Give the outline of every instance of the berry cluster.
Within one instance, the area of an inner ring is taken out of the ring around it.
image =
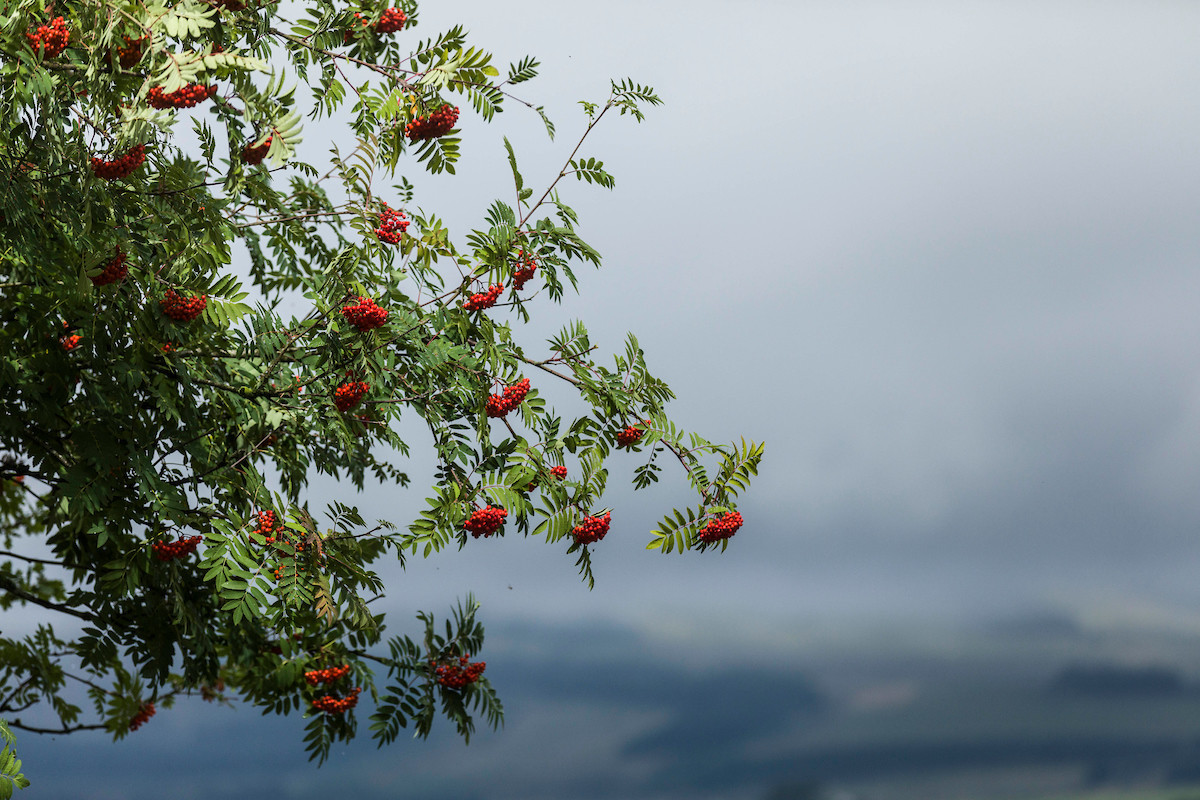
[[[61,54],[67,48],[70,38],[70,32],[62,16],[54,18],[48,25],[40,25],[34,33],[25,34],[34,52],[41,50],[46,58],[52,58]]]
[[[577,544],[586,545],[603,539],[609,530],[611,519],[611,512],[607,512],[603,517],[585,516],[581,524],[574,527],[571,534]]]
[[[470,298],[463,303],[463,308],[468,311],[477,311],[492,307],[496,302],[504,288],[502,284],[498,284],[490,287],[486,292],[472,294]]]
[[[384,11],[379,20],[374,26],[374,30],[378,33],[384,34],[397,32],[403,29],[407,23],[407,16],[400,8],[389,8]]]
[[[530,380],[525,378],[515,384],[505,387],[502,394],[490,395],[486,402],[486,413],[488,417],[503,417],[516,408],[523,402],[530,389]]]
[[[359,296],[357,304],[343,306],[340,313],[361,333],[384,325],[388,314],[387,310],[380,308],[372,298]]]
[[[275,543],[277,534],[282,534],[284,530],[284,525],[272,509],[256,513],[256,525],[254,532],[264,537],[267,544]]]
[[[129,271],[126,264],[127,256],[118,246],[116,256],[105,264],[100,274],[91,277],[92,283],[96,286],[105,286],[123,280]]]
[[[78,334],[71,334],[60,337],[60,343],[64,349],[68,352],[72,351],[78,345],[82,338],[82,336]]]
[[[129,731],[136,731],[150,719],[157,712],[154,703],[145,703],[139,710],[130,721],[128,727]]]
[[[205,310],[207,302],[207,295],[202,295],[188,298],[180,295],[172,289],[168,289],[160,303],[163,313],[171,319],[177,322],[188,322],[197,318]]]
[[[391,209],[385,202],[379,215],[379,226],[375,230],[376,236],[383,242],[394,245],[399,243],[409,225],[409,221],[402,211]]]
[[[645,433],[645,430],[634,426],[628,426],[616,434],[616,441],[619,447],[631,447],[641,440]]]
[[[164,93],[160,87],[152,87],[147,94],[147,101],[150,106],[157,109],[176,108],[190,108],[216,95],[217,89],[216,85],[188,84],[173,92]]]
[[[486,668],[486,662],[469,662],[469,654],[457,658],[458,663],[436,664],[436,662],[431,662],[438,683],[444,687],[455,689],[461,689],[467,685],[476,682]]]
[[[150,37],[146,35],[135,39],[128,36],[124,36],[125,46],[117,49],[117,53],[119,65],[124,69],[130,69],[137,65],[141,60],[144,54],[146,44],[148,44]]]
[[[725,514],[720,517],[709,522],[696,536],[697,542],[712,543],[732,537],[743,524],[743,516],[738,512],[734,511]]]
[[[260,164],[264,159],[269,151],[273,135],[267,138],[262,144],[255,146],[251,144],[246,145],[241,153],[241,158],[243,162],[252,165]]]
[[[356,407],[369,389],[369,384],[361,381],[349,381],[339,386],[334,392],[334,402],[338,410],[344,412]]]
[[[324,669],[304,672],[304,677],[307,683],[314,686],[320,684],[330,683],[340,679],[350,672],[351,668],[349,664],[345,664],[340,667],[332,667]]]
[[[532,278],[537,267],[537,263],[531,256],[527,256],[522,249],[518,254],[518,260],[513,275],[513,284],[514,290],[520,291],[528,280]]]
[[[331,714],[342,713],[357,706],[358,696],[361,692],[361,687],[355,687],[347,696],[340,698],[329,695],[316,698],[312,702],[312,707],[316,710]]]
[[[193,553],[202,540],[203,536],[198,535],[169,542],[155,542],[152,546],[154,556],[159,560],[164,562],[183,558]]]
[[[444,103],[438,110],[428,116],[416,117],[406,125],[405,132],[410,142],[441,137],[452,130],[458,119],[459,109]]]
[[[507,510],[499,506],[490,505],[486,507],[475,509],[470,517],[464,524],[464,529],[470,532],[475,539],[481,536],[486,538],[495,534],[504,524],[508,514]]]
[[[90,163],[91,169],[97,177],[108,180],[121,179],[128,176],[145,162],[145,148],[144,144],[138,144],[126,152],[123,156],[111,161],[92,156]]]

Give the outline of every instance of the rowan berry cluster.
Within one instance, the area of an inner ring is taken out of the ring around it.
[[[132,732],[137,730],[156,714],[156,709],[154,703],[145,703],[139,710],[130,721],[127,729]]]
[[[342,698],[338,698],[330,695],[315,698],[312,702],[312,707],[316,710],[331,714],[343,713],[357,705],[358,697],[361,692],[361,687],[355,687],[349,694]]]
[[[253,532],[264,537],[267,544],[275,543],[277,535],[282,534],[284,530],[284,526],[272,509],[256,513],[256,526]]]
[[[374,30],[378,33],[384,34],[397,32],[403,29],[407,23],[407,16],[401,9],[392,7],[385,10],[382,14],[378,22],[374,25]]]
[[[340,667],[332,667],[324,669],[304,672],[304,677],[307,683],[314,686],[320,684],[331,683],[340,679],[350,672],[351,668],[349,664],[345,664]]]
[[[92,283],[96,286],[105,286],[122,280],[127,276],[128,268],[126,264],[127,256],[118,246],[115,257],[105,264],[100,274],[91,277]]]
[[[108,180],[122,179],[128,176],[145,162],[145,148],[144,144],[138,144],[130,149],[122,156],[114,160],[106,160],[95,157],[90,158],[90,165],[92,170],[97,177]]]
[[[486,668],[486,662],[469,662],[469,654],[457,658],[457,663],[452,662],[440,665],[435,662],[431,662],[438,683],[444,687],[454,689],[461,689],[467,685],[476,682]]]
[[[452,130],[458,119],[459,109],[444,103],[438,110],[427,116],[416,117],[406,125],[405,132],[410,142],[440,137]]]
[[[78,334],[71,334],[60,337],[60,342],[64,350],[69,352],[76,348],[83,337]]]
[[[378,306],[372,298],[359,296],[357,304],[349,304],[342,307],[341,312],[348,322],[361,332],[365,332],[384,325],[389,312]]]
[[[515,290],[520,291],[528,280],[532,278],[537,267],[537,263],[531,256],[527,256],[522,249],[518,254],[518,260],[513,275],[513,286]]]
[[[153,554],[159,560],[164,562],[183,558],[195,552],[203,537],[197,535],[168,542],[157,541],[152,546]]]
[[[585,516],[582,523],[573,528],[572,535],[576,543],[583,545],[589,544],[603,539],[609,530],[611,519],[611,512],[607,512],[603,517]]]
[[[252,165],[260,164],[264,159],[269,151],[273,135],[267,138],[262,144],[255,146],[251,144],[246,145],[241,153],[241,158],[243,162]]]
[[[490,287],[486,292],[472,294],[470,298],[463,303],[463,308],[468,311],[477,311],[492,307],[496,302],[504,288],[502,284],[498,284]]]
[[[206,308],[207,296],[203,295],[196,297],[185,297],[177,293],[172,289],[168,289],[160,303],[164,315],[177,322],[189,322],[200,316]]]
[[[164,93],[160,87],[152,87],[147,94],[147,103],[152,107],[158,109],[175,108],[180,109],[193,107],[217,94],[217,89],[216,85],[188,84],[170,93]]]
[[[141,60],[144,54],[146,44],[148,44],[150,37],[146,35],[135,39],[128,36],[124,36],[125,46],[117,48],[117,53],[119,65],[124,69],[130,69],[138,64]]]
[[[387,204],[383,202],[382,209],[379,215],[379,226],[375,230],[376,236],[382,241],[389,244],[398,244],[410,224],[404,213],[390,208]]]
[[[344,412],[356,407],[369,389],[369,384],[361,381],[349,381],[339,386],[334,392],[334,402],[338,410]]]
[[[631,447],[641,440],[645,433],[644,429],[633,426],[628,426],[616,434],[616,440],[619,447]]]
[[[507,510],[499,506],[490,505],[485,507],[476,509],[464,524],[464,529],[470,532],[475,539],[481,536],[486,538],[495,534],[504,524],[508,514]]]
[[[46,58],[52,58],[61,54],[67,48],[70,38],[70,31],[62,16],[54,18],[48,25],[39,25],[35,32],[24,34],[35,52],[41,50]]]
[[[503,417],[516,408],[523,402],[530,389],[530,380],[525,378],[515,384],[505,387],[502,394],[489,395],[486,404],[486,413],[488,417]]]
[[[724,514],[708,523],[696,536],[697,542],[712,543],[732,537],[743,524],[743,516],[735,511]]]

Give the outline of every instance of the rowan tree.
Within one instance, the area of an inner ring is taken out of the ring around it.
[[[384,557],[405,560],[450,547],[496,546],[490,536],[537,537],[573,555],[585,581],[592,583],[590,554],[622,516],[604,505],[608,456],[618,448],[642,453],[630,480],[645,489],[669,458],[697,494],[692,506],[669,511],[647,544],[661,551],[723,550],[743,522],[735,502],[759,467],[761,444],[718,445],[680,429],[665,413],[671,390],[651,373],[633,335],[615,355],[601,355],[580,321],[542,343],[523,334],[539,307],[572,297],[578,267],[601,264],[599,254],[580,237],[563,189],[579,181],[612,188],[613,178],[583,146],[602,119],[641,118],[660,98],[632,80],[613,81],[607,99],[581,104],[586,127],[547,186],[526,185],[512,144],[503,140],[513,179],[474,230],[456,232],[420,205],[405,170],[453,174],[464,132],[492,122],[506,107],[541,116],[553,145],[554,125],[522,92],[540,64],[529,56],[501,69],[458,27],[421,39],[415,2],[384,6],[312,0],[281,7],[275,0],[18,0],[0,10],[0,599],[0,607],[45,615],[33,636],[0,638],[0,713],[14,730],[62,733],[101,728],[120,739],[183,695],[235,699],[275,712],[307,715],[305,745],[316,760],[356,733],[357,714],[368,713],[371,735],[383,744],[409,725],[421,736],[443,715],[467,738],[479,714],[494,727],[503,711],[478,659],[484,636],[469,597],[443,625],[423,611],[424,637],[384,637],[384,621],[368,604],[386,590],[374,568]],[[313,474],[407,486],[401,420],[420,422],[432,443],[439,466],[416,519],[368,522],[348,503],[310,510],[306,489]],[[297,149],[305,118],[344,126],[322,169]],[[539,392],[553,382],[571,389],[571,407],[556,411]]]

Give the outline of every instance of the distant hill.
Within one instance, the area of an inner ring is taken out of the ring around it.
[[[1097,696],[1125,696],[1172,695],[1182,693],[1188,685],[1177,672],[1169,668],[1160,666],[1131,667],[1116,665],[1076,665],[1065,667],[1051,681],[1049,687],[1051,691],[1058,693]]]

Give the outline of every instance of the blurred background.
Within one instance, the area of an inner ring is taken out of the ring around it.
[[[617,352],[630,329],[679,398],[669,410],[681,424],[719,442],[744,437],[768,442],[761,477],[739,507],[747,522],[724,554],[661,555],[643,550],[659,515],[690,500],[684,479],[668,467],[653,490],[634,494],[624,482],[641,458],[618,454],[611,483],[612,533],[595,550],[596,590],[581,584],[566,549],[516,537],[483,541],[392,571],[385,605],[392,633],[417,633],[415,610],[444,614],[469,591],[482,602],[487,673],[507,706],[506,726],[463,745],[448,730],[379,750],[364,736],[317,770],[302,755],[302,722],[185,700],[118,744],[94,735],[19,738],[33,797],[52,798],[396,798],[847,800],[930,798],[1200,798],[1200,363],[1197,359],[1200,288],[1200,5],[1184,2],[952,2],[613,0],[602,6],[533,0],[425,4],[414,40],[461,22],[502,62],[538,55],[544,77],[518,88],[559,125],[556,141],[516,102],[488,127],[460,99],[465,154],[456,177],[411,173],[419,206],[445,217],[462,240],[493,199],[513,197],[500,137],[512,139],[529,186],[548,183],[585,127],[577,99],[604,101],[610,77],[652,85],[666,102],[642,123],[607,118],[580,154],[601,158],[618,179],[614,192],[572,183],[563,196],[581,215],[581,232],[606,260],[561,307],[542,305],[524,336],[536,343],[573,318],[585,319],[602,349]],[[336,498],[400,523],[416,514],[433,471],[414,430],[413,490],[313,484],[312,507]],[[313,159],[340,133],[313,125],[305,136]],[[34,625],[34,616],[5,615],[5,629]]]

